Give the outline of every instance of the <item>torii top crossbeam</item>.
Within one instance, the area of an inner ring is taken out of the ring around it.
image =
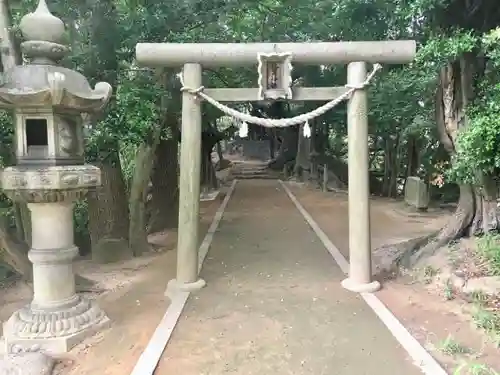
[[[151,67],[179,67],[186,63],[198,63],[205,67],[240,66],[257,65],[257,53],[292,53],[294,63],[315,65],[322,64],[341,64],[356,61],[362,61],[372,63],[385,63],[394,64],[409,63],[414,59],[416,52],[416,42],[409,40],[400,40],[398,41],[372,41],[338,42],[284,43],[139,43],[136,47],[136,58],[139,64]]]

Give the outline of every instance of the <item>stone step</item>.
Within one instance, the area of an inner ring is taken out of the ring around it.
[[[242,162],[233,164],[233,167],[231,171],[232,176],[237,179],[278,179],[281,175],[279,172],[273,171],[268,168],[267,163],[248,163]]]
[[[267,166],[264,166],[260,167],[246,167],[242,168],[240,167],[233,168],[234,170],[241,171],[266,171],[268,170]]]
[[[275,180],[279,178],[279,176],[265,175],[241,175],[239,176],[235,175],[234,177],[235,179],[244,180],[256,179]]]
[[[257,169],[260,170],[267,169],[267,164],[262,164],[264,165],[236,165],[232,168],[234,169],[249,170],[253,170]]]
[[[266,173],[270,172],[270,170],[266,168],[267,169],[233,169],[233,173]]]
[[[242,173],[236,171],[232,173],[232,177],[239,179],[277,179],[280,177],[280,173],[269,171],[254,171]]]
[[[237,171],[233,171],[233,174],[237,173],[238,174],[271,174],[273,173],[267,170],[251,170],[241,171],[235,170]]]

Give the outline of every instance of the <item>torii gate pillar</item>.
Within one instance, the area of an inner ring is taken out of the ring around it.
[[[201,156],[202,117],[200,100],[188,92],[182,92],[182,119],[180,161],[179,198],[179,221],[177,250],[177,265],[176,286],[185,290],[197,290],[206,284],[202,279],[198,279],[198,263],[199,211]],[[185,84],[191,87],[200,87],[202,83],[202,68],[200,64],[189,63],[184,65],[183,73],[185,78]]]
[[[416,54],[416,41],[379,41],[375,42],[290,43],[140,43],[136,47],[136,56],[138,63],[144,66],[163,68],[184,66],[184,82],[186,87],[196,89],[201,86],[201,67],[248,66],[257,64],[258,53],[270,54],[278,53],[291,55],[294,63],[313,65],[348,64],[348,84],[357,87],[366,80],[366,63],[380,63],[399,64],[411,62]],[[365,89],[359,89],[354,92],[348,103],[348,155],[349,177],[349,244],[350,262],[349,277],[342,282],[343,287],[354,292],[374,292],[380,288],[380,284],[372,279],[370,231],[367,96]],[[169,287],[186,291],[196,290],[204,286],[205,282],[198,278],[198,234],[201,150],[201,102],[189,92],[183,92],[181,156],[180,161],[180,189],[177,278],[169,283]],[[249,89],[208,89],[203,92],[220,101],[260,101],[259,88]],[[293,100],[331,100],[343,93],[346,88],[297,88],[293,95]]]
[[[349,229],[349,277],[342,282],[343,287],[354,292],[373,292],[380,289],[380,283],[372,280],[371,247],[370,212],[370,206],[368,137],[367,94],[365,89],[359,89],[354,92],[348,102],[347,113],[348,147],[348,185]],[[353,62],[348,65],[347,79],[348,84],[356,87],[365,81],[367,73],[366,62]]]

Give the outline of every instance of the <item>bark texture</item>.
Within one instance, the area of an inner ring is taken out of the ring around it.
[[[135,166],[130,190],[129,203],[130,222],[129,231],[129,245],[134,256],[139,256],[150,249],[147,239],[147,225],[146,204],[149,184],[154,161],[155,148],[158,146],[156,141],[151,144],[142,143],[137,150],[134,164]]]
[[[129,226],[129,221],[128,202],[125,183],[117,151],[112,151],[114,158],[95,163],[101,170],[102,185],[89,194],[88,201],[89,230],[92,249],[92,259],[99,263],[107,263],[127,258],[132,254],[128,244]]]

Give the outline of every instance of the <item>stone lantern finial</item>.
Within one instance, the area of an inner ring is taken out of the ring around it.
[[[63,43],[65,28],[63,21],[51,13],[45,0],[40,0],[35,11],[26,15],[21,19],[20,26],[21,31],[26,41],[21,44],[22,51],[27,58],[31,59],[31,64],[54,64],[64,57],[68,49]]]

